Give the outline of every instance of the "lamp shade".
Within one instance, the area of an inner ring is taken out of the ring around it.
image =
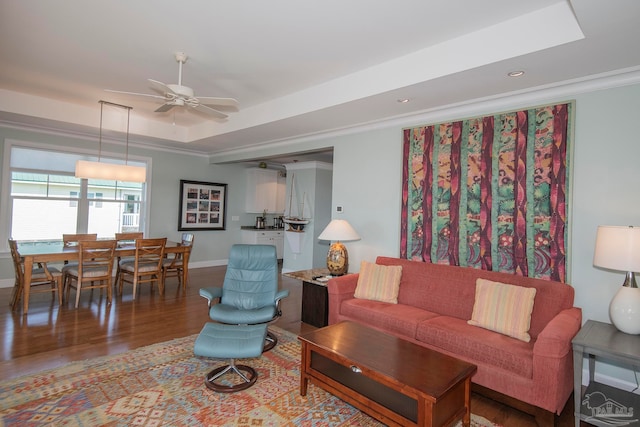
[[[123,165],[108,163],[78,160],[76,163],[75,176],[79,178],[95,179],[114,180],[126,182],[146,182],[146,167]]]
[[[628,272],[640,272],[640,227],[626,226],[599,226],[597,230],[593,266]]]
[[[317,238],[321,240],[340,241],[351,241],[360,240],[360,237],[350,224],[346,220],[334,219],[327,226]]]

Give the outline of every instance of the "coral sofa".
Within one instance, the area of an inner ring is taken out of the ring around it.
[[[353,274],[331,279],[328,283],[329,311],[329,324],[347,320],[361,323],[478,365],[478,371],[472,379],[475,391],[534,415],[539,425],[553,425],[573,390],[572,348],[571,341],[581,327],[581,308],[573,307],[574,289],[567,284],[463,267],[448,266],[388,257],[378,257],[375,265],[402,266],[401,277],[397,297],[397,304],[354,297],[359,275]],[[478,278],[529,288],[536,288],[531,316],[528,342],[480,327],[469,324],[475,305],[476,282]]]

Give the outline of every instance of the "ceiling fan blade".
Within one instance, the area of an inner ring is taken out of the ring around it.
[[[171,94],[176,95],[174,91],[167,85],[161,82],[152,79],[148,79],[148,81],[151,85],[151,88],[156,91],[164,95],[167,94]]]
[[[166,112],[172,109],[172,108],[176,106],[174,104],[166,103],[154,111],[157,112]]]
[[[215,117],[218,118],[223,119],[229,116],[219,111],[202,104],[198,105],[193,107],[197,110]]]
[[[166,99],[164,98],[166,97],[157,95],[140,93],[131,92],[106,89],[105,90],[106,92],[122,94],[128,95],[141,96],[154,98],[159,99]]]
[[[197,96],[197,98],[201,104],[207,105],[220,106],[225,106],[238,107],[239,103],[236,99],[232,98],[213,97],[201,96]]]

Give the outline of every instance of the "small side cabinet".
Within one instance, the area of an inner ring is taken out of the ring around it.
[[[242,230],[242,242],[248,244],[258,244],[275,245],[278,259],[282,259],[284,251],[284,230]]]

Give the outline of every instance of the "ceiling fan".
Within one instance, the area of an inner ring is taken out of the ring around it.
[[[226,114],[212,107],[233,107],[237,108],[239,104],[237,100],[233,98],[214,97],[204,96],[196,97],[192,88],[182,85],[182,66],[189,57],[183,52],[176,52],[175,55],[176,60],[179,64],[178,84],[166,84],[152,79],[148,79],[152,89],[162,95],[129,92],[105,89],[109,92],[148,97],[165,100],[164,104],[154,111],[157,112],[166,112],[175,107],[182,107],[187,106],[220,119],[228,117]]]

